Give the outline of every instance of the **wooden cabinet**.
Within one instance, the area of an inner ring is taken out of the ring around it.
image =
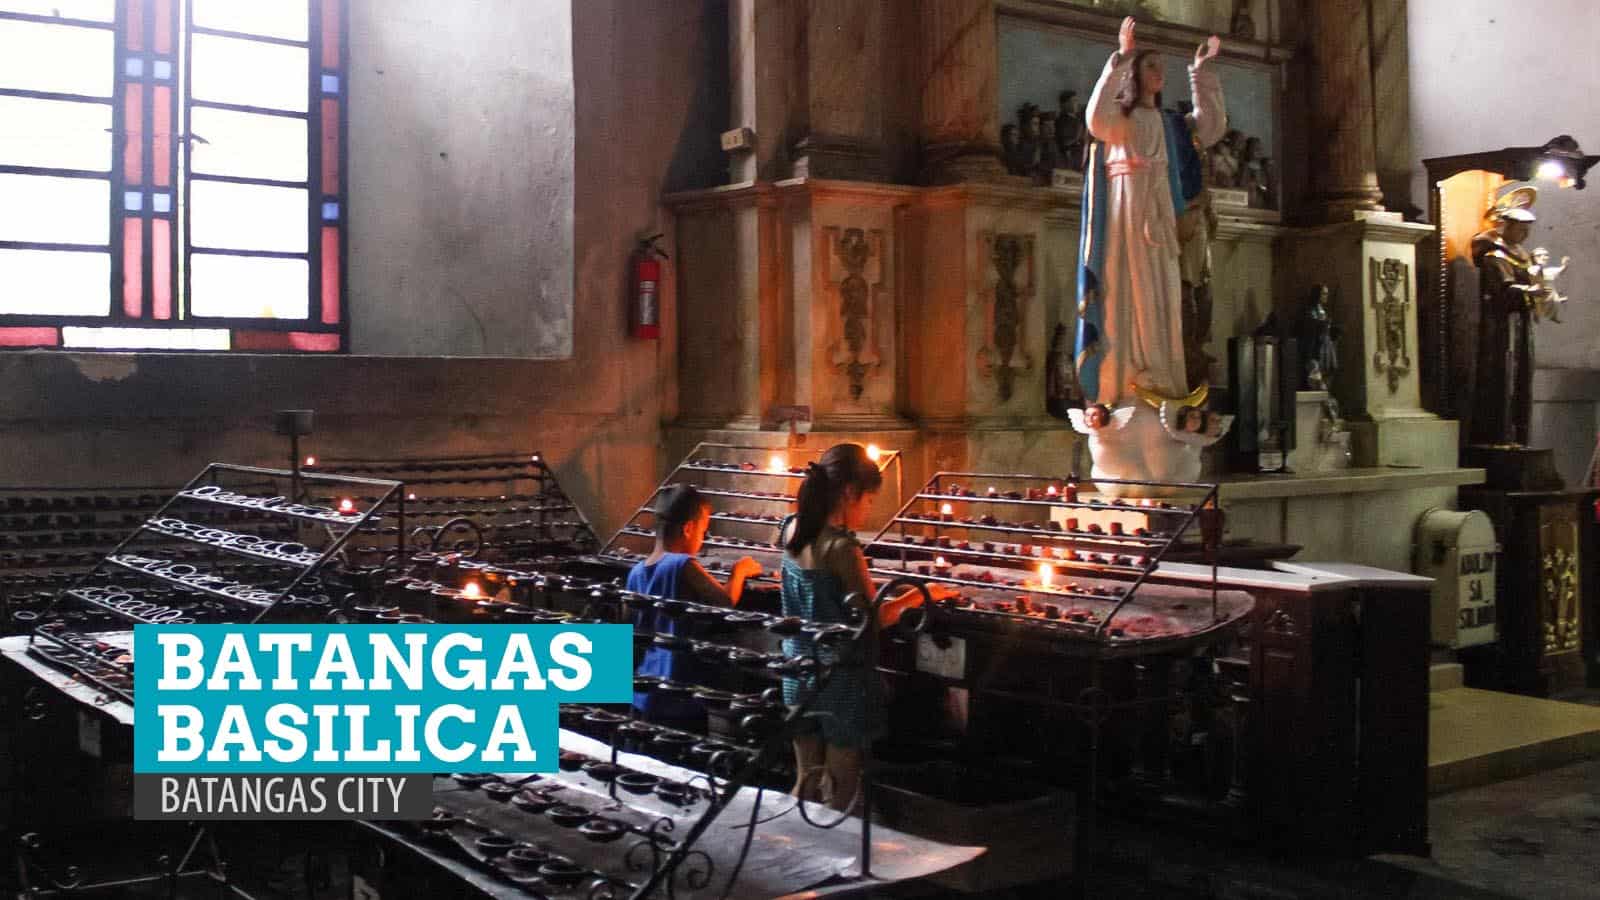
[[[1245,782],[1265,838],[1288,849],[1348,853],[1426,853],[1427,839],[1428,638],[1431,609],[1426,580],[1386,572],[1395,578],[1317,577],[1298,590],[1270,589],[1258,592],[1258,605],[1248,644],[1254,703],[1250,723],[1256,746]]]
[[[1595,599],[1593,490],[1514,491],[1489,488],[1462,488],[1460,495],[1462,508],[1483,510],[1491,517],[1501,549],[1497,589],[1498,640],[1493,646],[1462,653],[1468,685],[1540,696],[1583,684],[1586,674],[1583,653],[1587,610],[1592,614]]]

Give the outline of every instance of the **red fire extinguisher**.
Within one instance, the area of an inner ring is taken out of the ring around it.
[[[661,261],[670,257],[655,244],[663,235],[659,233],[639,240],[634,255],[634,305],[631,324],[632,337],[646,339],[658,339],[660,332],[660,312],[659,297],[661,273]]]

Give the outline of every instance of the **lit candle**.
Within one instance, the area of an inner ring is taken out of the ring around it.
[[[769,461],[769,470],[776,473],[786,472],[787,466],[784,457],[779,454],[773,454]]]
[[[1039,584],[1043,587],[1050,587],[1056,580],[1056,569],[1048,563],[1039,563]]]
[[[464,586],[461,592],[463,597],[469,599],[479,599],[482,595],[482,590],[478,583],[474,581],[469,581]]]
[[[1055,485],[1051,485],[1046,489],[1047,496],[1053,499],[1059,496],[1059,491]]]
[[[413,492],[409,492],[407,495],[407,500],[413,501],[417,499],[417,495]]]
[[[304,459],[303,465],[307,467],[315,466],[317,461],[315,456],[309,455]]]
[[[342,515],[354,515],[358,513],[354,501],[350,498],[341,498],[338,504],[338,512]]]
[[[953,519],[953,506],[949,503],[943,503],[940,509],[941,518],[945,521],[949,521]]]
[[[882,455],[882,450],[875,444],[869,444],[866,449],[866,454],[870,461],[875,463],[879,462]]]
[[[989,486],[987,490],[987,495],[994,498],[998,493],[997,488],[993,486]]]
[[[945,573],[951,568],[950,563],[941,555],[936,557],[934,564],[936,572]]]

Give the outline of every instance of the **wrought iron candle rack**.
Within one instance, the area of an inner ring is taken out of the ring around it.
[[[27,633],[40,623],[60,588],[69,586],[84,572],[96,566],[128,533],[160,508],[165,499],[177,489],[173,486],[155,487],[56,486],[52,487],[0,487],[0,633]],[[268,537],[283,532],[282,524],[236,510],[218,510],[194,521]],[[170,553],[198,558],[202,551],[177,540],[170,541]]]
[[[374,458],[328,457],[316,461],[315,470],[383,477],[403,484],[396,503],[360,530],[361,542],[352,545],[349,552],[362,559],[403,559],[414,550],[445,547],[475,558],[509,561],[538,556],[573,556],[593,553],[601,543],[583,513],[565,492],[541,452],[526,454],[505,452],[481,455],[378,459]],[[392,539],[393,551],[386,549],[386,539]]]
[[[610,747],[610,759],[582,758],[563,752],[562,769],[582,772],[604,786],[613,810],[628,802],[623,793],[655,793],[687,811],[703,801],[708,805],[681,839],[672,837],[678,824],[670,817],[655,818],[649,827],[633,827],[586,808],[567,809],[544,788],[506,783],[492,776],[455,775],[458,783],[514,805],[533,816],[543,815],[559,828],[592,828],[583,834],[595,843],[608,843],[631,834],[638,838],[625,852],[626,869],[640,877],[625,881],[580,867],[562,870],[563,885],[587,883],[589,897],[614,897],[624,890],[641,899],[662,888],[672,897],[680,870],[688,887],[704,887],[716,872],[711,857],[694,845],[743,787],[765,784],[804,722],[812,701],[838,664],[877,668],[877,606],[893,591],[922,587],[918,579],[898,577],[880,589],[867,615],[854,625],[811,621],[650,596],[569,577],[483,565],[456,557],[426,553],[412,563],[442,581],[405,574],[388,580],[382,602],[398,601],[395,606],[366,606],[371,622],[409,615],[430,619],[534,622],[652,620],[657,612],[679,619],[715,619],[738,629],[762,629],[775,638],[805,636],[813,642],[810,655],[789,657],[780,652],[759,652],[738,644],[695,639],[636,625],[635,642],[669,641],[702,661],[718,663],[759,679],[810,678],[814,687],[795,708],[786,707],[771,690],[741,695],[710,686],[665,682],[651,676],[635,677],[636,691],[669,691],[698,699],[710,708],[746,711],[734,736],[692,731],[642,721],[630,705],[625,713],[595,705],[565,705],[561,709],[562,726],[597,737]],[[630,789],[621,755],[626,747],[673,764],[698,757],[703,774],[664,793],[637,780]],[[453,841],[468,857],[517,883],[528,882],[491,862],[528,842],[497,832],[501,843]],[[862,783],[862,872],[870,877],[872,784],[869,758]],[[439,841],[459,825],[477,832],[491,831],[464,815],[446,814],[416,826]],[[862,648],[847,664],[837,652],[848,645]],[[563,596],[577,601],[578,610],[554,608]],[[792,807],[812,825],[803,803]],[[842,817],[818,827],[834,827]]]
[[[1075,757],[1078,794],[1073,866],[1080,886],[1089,879],[1102,779],[1102,743],[1113,718],[1140,716],[1142,733],[1166,733],[1163,712],[1175,695],[1164,669],[1172,661],[1223,641],[1245,622],[1255,603],[1246,593],[1218,590],[1217,569],[1223,526],[1217,485],[967,472],[938,472],[915,494],[865,549],[875,578],[909,574],[958,589],[958,595],[904,613],[904,627],[940,647],[955,638],[988,640],[964,646],[962,674],[938,676],[963,687],[972,701],[1068,715],[1081,728],[1081,756]],[[1208,569],[1163,570],[1163,559],[1190,530],[1197,530]],[[1005,670],[1000,660],[1025,660],[1021,665],[1050,669]],[[1161,756],[1140,745],[1134,765]],[[992,682],[1004,670],[1002,684]]]
[[[776,585],[776,572],[782,551],[777,533],[782,520],[794,510],[796,487],[805,474],[805,463],[813,461],[826,449],[753,447],[702,441],[673,469],[644,503],[605,544],[600,557],[615,563],[630,565],[649,553],[654,541],[654,501],[662,492],[679,483],[690,483],[712,500],[714,507],[700,562],[712,574],[726,575],[735,559],[746,554],[762,564],[764,572],[752,580]],[[900,451],[882,450],[874,461],[881,472],[894,471],[894,503],[900,503],[902,472]]]
[[[269,615],[286,601],[320,608],[295,594],[400,487],[398,482],[320,473],[298,473],[301,482],[372,495],[372,502],[363,508],[352,496],[341,497],[331,506],[317,506],[262,492],[259,485],[293,482],[296,472],[213,462],[163,503],[95,565],[57,593],[44,617],[50,619],[65,600],[127,624],[181,624],[206,621],[254,623]],[[92,652],[84,636],[49,621],[31,633],[30,648],[34,655],[57,667],[69,669],[114,696],[131,702],[131,676],[117,654]],[[265,536],[197,522],[192,510],[239,511],[282,523],[294,536]],[[162,592],[157,602],[141,599],[146,584]],[[222,559],[243,559],[243,566],[221,564]],[[132,590],[123,585],[129,575],[139,579]],[[115,677],[107,669],[123,668],[126,677]],[[173,544],[192,552],[174,553]],[[325,542],[319,547],[312,546],[317,536]]]
[[[866,547],[874,577],[887,578],[909,574],[970,592],[1007,596],[1004,600],[957,598],[925,613],[931,615],[958,611],[980,617],[996,627],[1025,625],[1107,646],[1141,643],[1141,635],[1113,623],[1160,568],[1163,558],[1191,529],[1198,530],[1211,570],[1208,585],[1212,623],[1231,618],[1230,611],[1218,609],[1216,571],[1222,526],[1217,484],[1137,481],[968,472],[938,472],[898,512]],[[1134,500],[1100,495],[1096,488],[1112,487],[1161,493],[1157,498]],[[1182,502],[1163,498],[1186,494]],[[1014,510],[1017,520],[1001,517]]]

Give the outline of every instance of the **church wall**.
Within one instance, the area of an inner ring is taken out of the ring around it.
[[[1568,132],[1591,154],[1600,149],[1600,107],[1593,102],[1593,86],[1600,81],[1600,57],[1593,52],[1595,9],[1591,0],[1546,0],[1527,9],[1490,0],[1408,0],[1410,102],[1414,141],[1411,198],[1418,207],[1427,208],[1427,186],[1420,160],[1431,157],[1539,143]],[[1600,353],[1600,195],[1593,184],[1584,191],[1543,189],[1536,210],[1540,217],[1528,245],[1549,247],[1555,256],[1570,255],[1573,263],[1562,279],[1564,293],[1573,298],[1559,324],[1541,323],[1536,330],[1537,363],[1541,370],[1535,382],[1534,443],[1557,447],[1561,473],[1570,483],[1580,478],[1595,440],[1595,402],[1600,399]]]
[[[118,354],[11,353],[0,355],[0,484],[174,484],[213,460],[276,464],[287,451],[271,430],[271,411],[295,406],[318,410],[316,433],[306,444],[313,453],[367,455],[542,449],[583,508],[604,531],[618,524],[658,477],[659,422],[676,414],[676,335],[672,330],[673,281],[663,284],[667,331],[658,342],[625,338],[628,254],[637,230],[671,227],[658,205],[662,190],[715,184],[726,161],[714,147],[726,115],[726,3],[641,4],[623,0],[575,0],[572,27],[576,141],[573,154],[573,267],[561,280],[572,321],[570,353],[558,360]],[[379,183],[368,195],[351,195],[352,235],[386,234],[408,246],[496,244],[503,252],[477,261],[466,248],[452,271],[473,269],[472,290],[530,292],[526,256],[509,251],[497,231],[541,202],[536,185],[508,182],[498,191],[471,191],[458,201],[472,205],[449,218],[413,216],[412,185]],[[421,166],[413,153],[451,151],[482,161],[525,153],[510,136],[544,128],[537,106],[498,105],[484,111],[502,124],[419,133],[420,119],[373,109],[352,118],[352,174],[372,185],[377,173]],[[479,48],[461,31],[435,28],[426,18],[389,19],[387,0],[351,0],[354,29],[404,29],[404,33],[351,41],[354,49],[386,48],[380,58],[353,56],[353,106],[389,99],[362,91],[409,64],[405,49],[428,37],[432,54],[465,67],[480,65]],[[389,309],[424,309],[441,288],[431,270],[400,277],[414,262],[390,248],[371,248],[351,260],[352,304],[370,319]],[[525,0],[487,0],[474,5],[474,17],[520,8]],[[458,15],[453,5],[431,4],[431,16]],[[463,75],[462,88],[484,83]]]

